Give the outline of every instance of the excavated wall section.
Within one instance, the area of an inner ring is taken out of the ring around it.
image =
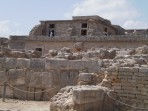
[[[19,59],[13,58],[0,58],[0,97],[2,97],[3,93],[4,86],[4,82],[7,81],[6,93],[6,97],[11,98],[15,98],[27,100],[48,100],[54,95],[62,88],[66,86],[73,86],[77,84],[77,82],[78,76],[80,72],[99,72],[100,70],[100,66],[101,62],[88,60],[77,60],[69,61],[71,60],[53,59],[37,58],[31,59],[17,58]]]

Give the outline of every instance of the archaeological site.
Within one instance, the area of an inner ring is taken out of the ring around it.
[[[33,27],[28,35],[29,36],[19,36],[13,35],[8,38],[10,39],[0,38],[0,98],[7,98],[23,100],[44,101],[50,101],[49,107],[50,111],[148,111],[148,29],[125,29],[118,25],[114,25],[108,20],[98,16],[73,16],[71,20],[56,20],[40,21],[40,24]]]

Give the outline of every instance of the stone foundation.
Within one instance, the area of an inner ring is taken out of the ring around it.
[[[19,59],[13,58],[0,58],[0,97],[2,97],[4,82],[7,81],[6,92],[6,97],[10,98],[14,98],[26,100],[48,100],[54,95],[62,88],[69,85],[73,86],[77,84],[79,75],[79,72],[93,72],[91,71],[99,72],[100,70],[100,62],[96,61],[84,60],[75,60],[75,61],[56,59],[38,59],[40,58],[29,59],[17,58]]]

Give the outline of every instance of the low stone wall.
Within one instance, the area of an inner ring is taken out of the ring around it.
[[[134,35],[118,35],[102,36],[56,36],[52,37],[44,36],[31,36],[26,39],[26,41],[47,41],[58,42],[62,41],[60,42],[97,42],[95,41],[100,42],[104,42],[106,41],[111,42],[115,41],[122,42],[126,41],[127,42],[133,42],[138,41],[136,42],[143,41],[147,41],[148,39],[148,35],[144,34],[145,35],[138,35],[134,34],[136,35],[132,34]]]
[[[107,70],[107,78],[106,76],[107,81],[104,80],[104,86],[110,87],[110,88],[114,90],[119,98],[115,98],[118,100],[122,102],[128,104],[126,105],[124,104],[119,104],[119,109],[123,111],[147,111],[148,109],[148,68],[146,67],[137,67],[131,68],[127,67],[123,67],[117,68],[113,67],[108,69]],[[136,108],[133,108],[126,106],[128,105],[132,106]]]
[[[83,60],[75,60],[75,61],[56,59],[51,59],[37,58],[31,59],[17,58],[19,59],[13,58],[0,58],[0,97],[2,97],[4,85],[4,82],[7,81],[6,93],[6,97],[13,98],[15,98],[27,100],[48,100],[54,95],[63,87],[70,85],[72,86],[77,84],[79,73],[80,72],[99,72],[100,70],[100,65],[101,63],[97,61]]]

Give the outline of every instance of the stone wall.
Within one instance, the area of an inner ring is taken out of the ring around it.
[[[4,85],[3,82],[7,81],[6,93],[6,97],[11,98],[15,98],[27,100],[48,100],[54,95],[63,87],[70,85],[72,86],[77,84],[79,72],[99,72],[100,70],[100,62],[96,61],[84,60],[80,60],[74,61],[66,60],[48,59],[40,58],[42,59],[33,58],[35,59],[31,59],[17,58],[19,59],[13,58],[0,58],[0,97],[2,97]]]
[[[8,47],[13,50],[24,50],[25,48],[25,40],[26,40],[28,36],[10,36],[9,39]]]
[[[43,55],[48,53],[49,50],[54,49],[60,49],[64,47],[74,48],[74,44],[78,42],[84,43],[83,44],[83,50],[89,49],[93,47],[96,48],[104,47],[111,48],[136,48],[142,45],[147,45],[148,43],[148,35],[122,35],[118,36],[113,35],[111,36],[74,36],[57,36],[50,38],[52,37],[44,36],[33,36],[27,37],[15,36],[11,36],[9,42],[9,48],[16,50],[34,50],[37,48],[42,48],[42,51]]]
[[[120,110],[125,111],[147,111],[148,105],[148,68],[146,67],[132,67],[134,68],[124,67],[116,68],[112,67],[112,68],[107,69],[107,73],[106,71],[107,77],[106,76],[107,81],[106,83],[104,79],[104,86],[106,86],[114,90],[119,98],[116,98],[120,101],[127,104],[132,106],[135,107],[140,107],[133,109],[135,108],[128,107],[123,104],[119,104],[119,106]],[[141,109],[139,108],[143,108],[143,110]]]
[[[99,48],[103,47],[110,48],[136,48],[141,46],[144,45],[148,44],[148,37],[147,35],[135,36],[137,35],[132,36],[128,36],[124,35],[126,36],[104,36],[96,37],[98,36],[88,37],[65,37],[67,36],[59,37],[54,37],[52,38],[44,36],[40,36],[32,37],[28,38],[28,39],[25,44],[25,49],[28,50],[35,50],[37,48],[42,48],[43,55],[48,53],[49,50],[54,49],[58,50],[63,48],[64,47],[68,47],[72,49],[74,49],[76,43],[81,42],[83,45],[83,50],[91,49],[92,47],[95,48]]]
[[[104,74],[106,75],[102,82],[101,81],[100,85],[110,88],[116,93],[118,98],[114,98],[122,102],[132,106],[135,107],[140,107],[135,109],[134,109],[118,102],[118,107],[119,111],[135,111],[138,109],[138,111],[148,111],[146,110],[141,110],[140,108],[147,108],[148,106],[148,68],[146,67],[112,67],[104,69],[105,68],[101,68],[102,64],[102,62],[101,61],[93,60],[75,60],[53,59],[38,58],[31,59],[17,58],[0,58],[0,97],[2,97],[4,85],[3,82],[7,81],[6,93],[6,97],[11,98],[15,98],[27,100],[48,100],[54,95],[62,88],[66,86],[75,86],[78,82],[80,72],[82,75],[83,73],[81,72]]]

